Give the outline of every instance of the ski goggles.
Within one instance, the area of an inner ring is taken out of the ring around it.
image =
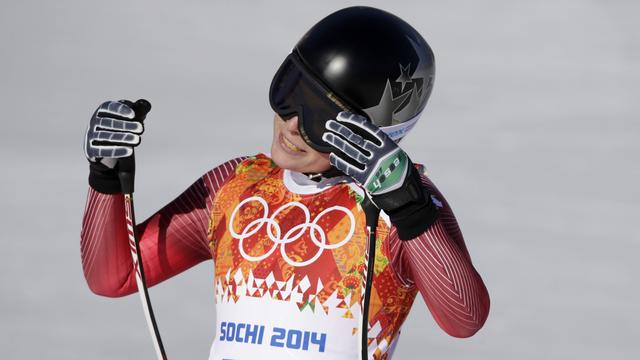
[[[309,72],[295,51],[289,54],[275,75],[271,84],[269,94],[270,105],[275,112],[286,121],[297,115],[300,135],[308,145],[319,152],[328,153],[336,150],[322,139],[322,134],[326,132],[325,123],[331,119],[335,119],[339,112],[346,111],[363,114],[348,106]]]

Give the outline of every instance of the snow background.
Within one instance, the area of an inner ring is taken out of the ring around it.
[[[415,161],[424,163],[456,212],[472,256],[490,291],[493,306],[486,326],[471,339],[450,338],[436,326],[421,299],[417,300],[401,337],[395,359],[633,359],[639,355],[638,259],[640,232],[638,228],[640,135],[638,91],[640,52],[638,1],[468,1],[369,2],[407,20],[422,33],[435,50],[437,66],[436,84],[425,116],[402,145]],[[141,221],[173,198],[205,171],[232,157],[269,150],[272,115],[266,95],[274,71],[303,33],[323,16],[349,4],[335,1],[296,2],[292,1],[35,1],[1,0],[0,5],[0,146],[2,157],[0,279],[0,351],[2,359],[151,359],[154,355],[137,295],[114,300],[93,295],[85,284],[80,264],[79,231],[86,196],[88,168],[80,147],[89,116],[103,100],[145,97],[154,104],[137,158],[136,218]],[[215,332],[212,263],[208,261],[150,290],[168,355],[173,359],[206,359]]]

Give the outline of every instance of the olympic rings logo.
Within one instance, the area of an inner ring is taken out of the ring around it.
[[[351,238],[355,231],[355,219],[353,213],[347,208],[340,206],[333,206],[321,211],[311,222],[309,209],[302,203],[295,201],[287,203],[281,206],[272,214],[268,217],[269,209],[267,202],[259,196],[252,196],[239,203],[231,214],[228,228],[233,238],[239,240],[238,244],[240,253],[245,259],[253,262],[260,261],[270,256],[279,246],[282,258],[289,264],[295,267],[302,267],[313,263],[321,256],[324,250],[330,250],[338,248],[346,244]],[[350,229],[345,238],[334,244],[327,244],[327,233],[317,223],[323,216],[332,211],[341,211],[350,219]],[[285,245],[298,239],[308,231],[312,242],[319,248],[314,256],[304,261],[295,261],[288,256],[285,250]],[[273,245],[266,253],[258,256],[253,256],[244,251],[243,241],[258,232],[266,223],[266,232]],[[262,217],[254,220],[244,227],[240,233],[236,232],[233,225],[236,216],[240,208],[250,202],[257,202],[262,205]],[[297,207],[304,212],[305,222],[294,226],[283,235],[280,226],[275,220],[276,216],[289,207]]]

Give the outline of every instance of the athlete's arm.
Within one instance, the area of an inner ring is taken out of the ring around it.
[[[451,336],[460,337],[469,337],[476,333],[483,325],[489,313],[490,302],[487,290],[480,276],[473,266],[461,232],[451,208],[433,183],[425,176],[421,174],[421,181],[428,193],[433,195],[439,208],[437,220],[424,232],[411,240],[399,240],[396,227],[392,227],[390,234],[390,244],[394,270],[408,283],[413,284],[417,287],[435,320],[441,328]]]
[[[239,158],[227,162],[211,170],[201,177],[174,200],[136,227],[140,240],[141,261],[143,262],[147,284],[151,286],[171,277],[211,257],[207,237],[207,228],[212,201],[217,191],[228,176],[234,172],[236,166],[243,158]],[[81,234],[81,252],[84,275],[91,290],[96,294],[113,297],[124,296],[137,291],[135,277],[126,230],[124,210],[124,198],[122,194],[103,194],[90,187],[84,215]]]

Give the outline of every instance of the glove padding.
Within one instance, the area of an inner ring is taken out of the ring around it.
[[[347,112],[340,112],[335,120],[329,120],[325,126],[328,131],[323,134],[323,140],[336,148],[330,155],[330,164],[352,178],[368,192],[375,204],[389,215],[391,221],[396,227],[401,240],[410,240],[425,231],[437,219],[437,209],[426,190],[421,183],[420,176],[406,153],[389,137],[375,125],[368,121],[365,117]]]
[[[123,102],[107,101],[102,104],[96,111],[90,120],[85,137],[85,144],[84,149],[86,158],[91,162],[101,162],[102,159],[114,159],[127,157],[133,154],[133,147],[139,145],[141,140],[139,135],[143,133],[144,129],[142,122],[134,121],[135,114],[133,109]],[[113,164],[110,160],[106,165]]]
[[[346,112],[340,112],[335,120],[330,120],[324,125],[329,130],[323,134],[323,140],[340,151],[330,153],[330,163],[360,184],[372,195],[382,194],[396,189],[401,185],[408,173],[409,159],[405,152],[400,147],[375,125],[370,122],[363,116]]]
[[[133,103],[125,100],[104,102],[94,113],[90,121],[85,135],[84,148],[85,157],[90,161],[89,185],[99,192],[111,194],[121,192],[121,188],[117,170],[118,159],[133,156],[133,148],[140,144],[141,138],[144,128],[142,122],[133,119],[137,116],[132,108]]]

